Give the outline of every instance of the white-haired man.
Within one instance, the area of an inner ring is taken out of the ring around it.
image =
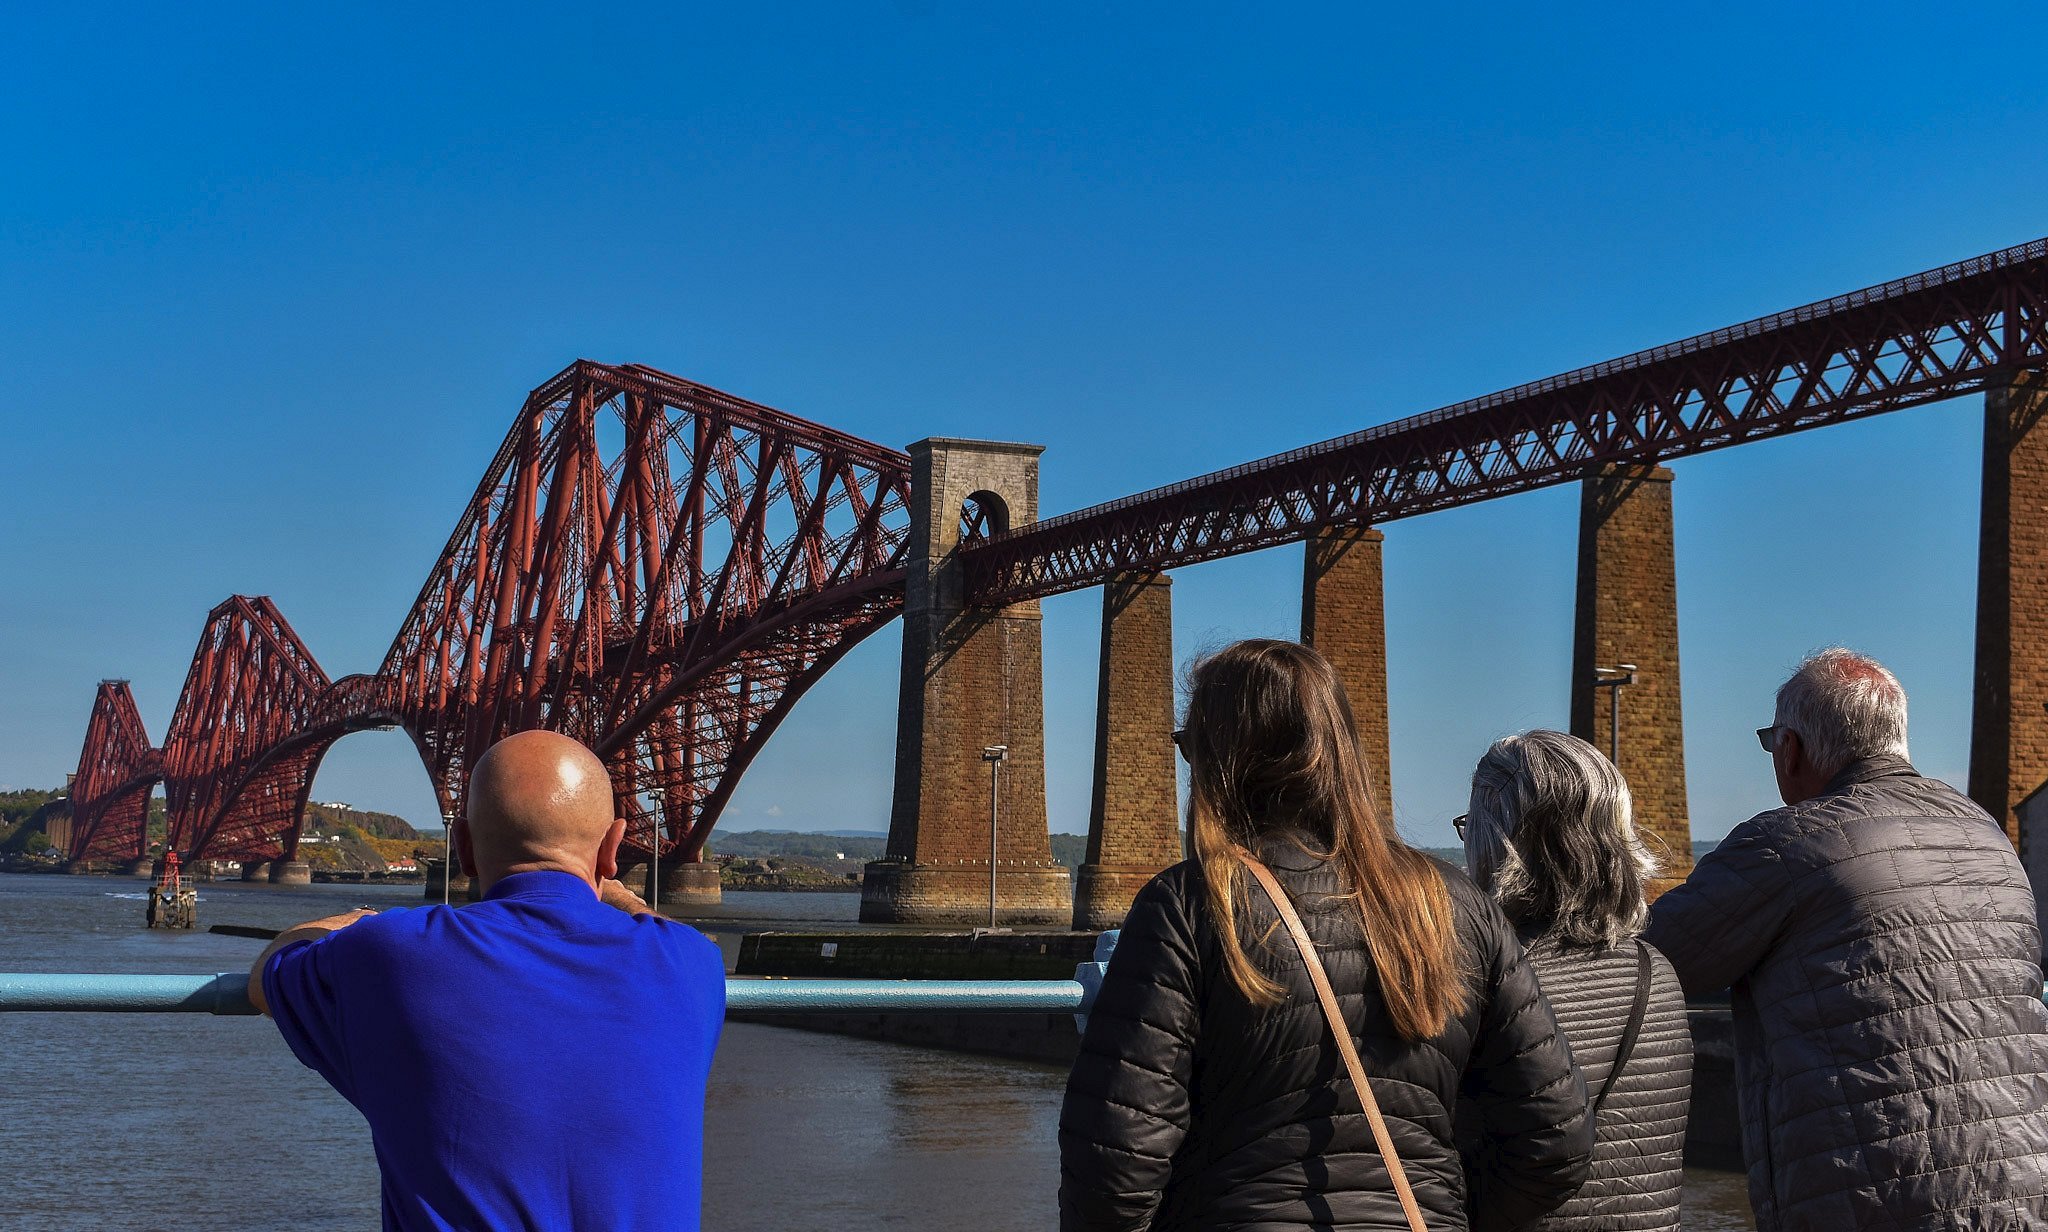
[[[1778,692],[1775,720],[1757,734],[1773,760],[1784,807],[1747,820],[1654,908],[1647,938],[1669,957],[1689,995],[1732,989],[1742,1126],[1751,1197],[1760,1230],[2048,1230],[2048,1027],[2032,893],[2012,846],[1996,821],[1952,787],[1917,774],[1906,757],[1906,693],[1881,663],[1846,649],[1830,649],[1808,658]]]

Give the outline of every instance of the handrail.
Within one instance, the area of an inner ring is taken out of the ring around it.
[[[755,977],[727,978],[726,1011],[788,1013],[827,1012],[986,1012],[1086,1014],[1100,985],[1101,963],[1082,964],[1078,980],[886,980]],[[210,975],[0,973],[0,1012],[186,1012],[231,1016],[256,1014],[246,995],[246,972]]]
[[[728,978],[725,1003],[729,1012],[966,1012],[1083,1013],[1092,999],[1093,990],[1074,980],[905,980]],[[257,1013],[246,997],[246,972],[213,975],[0,973],[0,1012],[176,1012],[242,1015]]]

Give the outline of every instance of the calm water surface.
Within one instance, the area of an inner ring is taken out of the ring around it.
[[[356,1112],[291,1057],[267,1020],[188,1015],[47,1014],[0,1018],[0,1225],[10,1229],[203,1228],[376,1229],[378,1178],[365,1130]],[[732,1024],[720,1044],[707,1107],[703,1226],[712,1232],[830,1227],[839,1232],[973,1228],[986,1232],[1029,1232],[1056,1226],[1056,1125],[1063,1070],[747,1024]],[[77,877],[0,875],[0,971],[205,973],[245,969],[262,943],[208,934],[152,933],[140,927],[143,882]],[[281,927],[360,903],[383,908],[419,905],[420,887],[203,885],[200,922]],[[856,894],[735,894],[701,922],[724,942],[758,928],[849,921],[859,905]],[[1739,1177],[1699,1171],[1689,1175],[1687,1229],[1718,1232],[1751,1226]],[[632,1075],[616,1076],[616,1097],[633,1099]]]

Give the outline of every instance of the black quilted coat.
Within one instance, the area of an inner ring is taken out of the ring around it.
[[[1289,990],[1283,1006],[1255,1009],[1236,989],[1224,967],[1198,864],[1183,863],[1165,871],[1139,894],[1123,928],[1083,1038],[1060,1118],[1062,1229],[1406,1229],[1405,1219],[1310,986],[1283,928],[1252,952],[1260,967]],[[1337,877],[1293,844],[1275,842],[1261,853],[1294,899],[1315,939],[1432,1232],[1465,1229],[1470,1201],[1475,1232],[1503,1232],[1534,1220],[1564,1201],[1586,1176],[1591,1146],[1584,1085],[1510,925],[1464,875],[1443,865],[1470,967],[1468,1003],[1439,1038],[1417,1044],[1393,1032],[1351,906],[1333,899]],[[1452,1110],[1461,1092],[1474,1102],[1497,1149],[1468,1194],[1452,1129]],[[1278,918],[1254,889],[1247,938],[1262,937]]]
[[[1652,979],[1643,1022],[1627,1062],[1614,1081],[1599,1114],[1591,1176],[1569,1200],[1540,1223],[1542,1232],[1673,1232],[1680,1227],[1683,1161],[1691,1087],[1692,1047],[1685,997],[1667,959],[1650,948]],[[1589,1091],[1597,1093],[1608,1080],[1635,997],[1638,974],[1637,946],[1629,942],[1614,948],[1561,945],[1548,939],[1531,941],[1525,950],[1581,1068]]]
[[[2033,899],[2014,849],[1993,819],[1945,783],[1921,777],[1901,758],[1877,758],[1853,764],[1818,798],[1759,815],[1740,826],[1655,908],[1649,938],[1669,956],[1689,994],[1732,988],[1743,1137],[1753,1206],[1762,1232],[1969,1229],[1993,1232],[2048,1229],[2048,1033]]]

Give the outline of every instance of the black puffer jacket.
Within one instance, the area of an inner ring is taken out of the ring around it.
[[[1740,826],[1654,909],[1649,938],[1669,956],[1689,994],[1732,988],[1744,1147],[1759,1229],[1972,1230],[1995,1232],[2048,1229],[2048,1013],[2042,1003],[2039,937],[2031,892],[2009,839],[1987,814],[1944,783],[1919,776],[1902,758],[1877,758],[1851,765],[1820,797],[1760,815]]]
[[[1063,1229],[1406,1229],[1403,1215],[1304,971],[1270,905],[1254,890],[1245,937],[1272,937],[1252,950],[1256,963],[1289,990],[1283,1006],[1256,1009],[1238,992],[1223,964],[1199,867],[1190,861],[1163,872],[1138,895],[1106,972],[1069,1084],[1060,1124]],[[1339,889],[1335,874],[1290,843],[1275,842],[1261,852],[1294,899],[1325,962],[1394,1139],[1433,1232],[1466,1228],[1467,1186],[1453,1138],[1452,1110],[1461,1091],[1477,1105],[1497,1146],[1490,1169],[1473,1178],[1476,1232],[1517,1228],[1559,1205],[1585,1178],[1591,1147],[1584,1086],[1510,925],[1464,875],[1443,865],[1469,966],[1469,1002],[1440,1038],[1416,1045],[1394,1034],[1350,903],[1326,897]]]
[[[1599,1114],[1591,1176],[1573,1197],[1539,1224],[1543,1232],[1674,1232],[1680,1225],[1684,1149],[1691,1088],[1692,1046],[1685,998],[1669,961],[1645,944],[1652,966],[1647,1008],[1629,1059],[1614,1080]],[[1580,1065],[1589,1091],[1597,1094],[1607,1082],[1635,1001],[1639,964],[1634,942],[1611,948],[1560,945],[1551,939],[1530,940],[1525,951]]]

